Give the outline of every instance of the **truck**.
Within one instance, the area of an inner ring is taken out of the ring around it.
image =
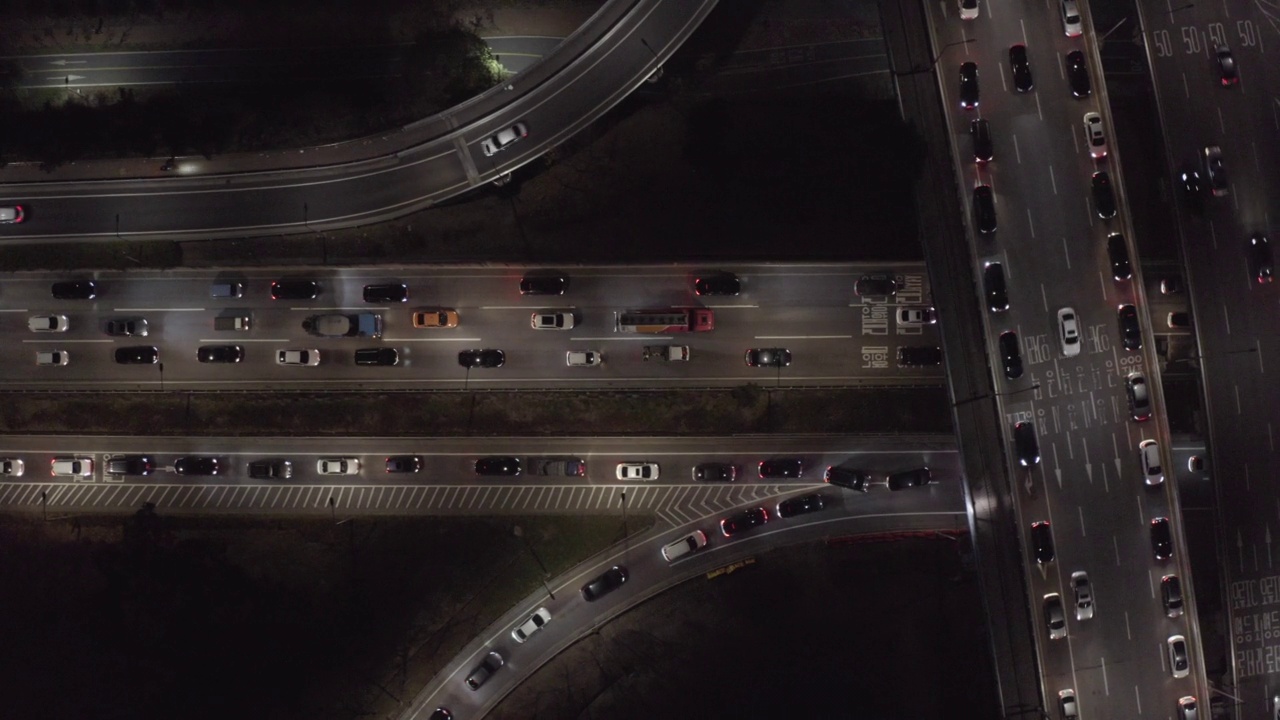
[[[688,361],[690,358],[690,349],[688,346],[666,345],[656,345],[652,346],[644,346],[642,356],[645,361],[655,359],[668,362],[675,361]]]
[[[382,337],[382,315],[375,313],[356,313],[351,315],[341,314],[328,314],[312,316],[303,321],[302,326],[308,333],[322,337],[357,337],[378,338]]]
[[[712,310],[705,308],[678,307],[653,310],[630,310],[615,314],[615,331],[638,333],[663,333],[706,332],[714,329],[714,314]]]
[[[529,458],[526,467],[531,468],[533,475],[544,476],[579,477],[586,475],[586,464],[582,459],[571,457],[553,457],[551,458]]]
[[[213,325],[215,331],[248,331],[251,327],[251,317],[247,314],[242,315],[220,316],[214,318]]]

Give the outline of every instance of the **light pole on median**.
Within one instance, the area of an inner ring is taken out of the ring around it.
[[[963,405],[995,397],[1007,397],[1027,392],[1036,391],[1040,388],[1040,383],[1035,383],[1025,388],[1004,392],[987,393],[955,402],[952,405],[953,408]]]
[[[932,59],[928,65],[924,67],[914,66],[908,71],[897,71],[890,69],[893,75],[899,77],[903,77],[932,71],[947,49],[954,46],[961,45],[976,41],[976,38],[969,38],[964,40],[956,41],[944,45]]]

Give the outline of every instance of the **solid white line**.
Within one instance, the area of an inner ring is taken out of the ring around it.
[[[287,338],[277,339],[249,338],[225,337],[220,338],[206,339],[198,339],[197,342],[206,343],[232,344],[247,343],[264,343],[268,342],[279,343],[286,343],[291,341]]]
[[[711,305],[705,306],[711,309],[730,309],[753,308],[759,308],[759,305],[753,304],[743,304],[741,305]]]
[[[454,337],[426,338],[390,338],[384,337],[383,342],[399,342],[403,343],[410,342],[474,342],[478,343],[482,342],[482,338]]]
[[[314,312],[323,311],[337,311],[356,312],[380,309],[367,306],[347,307],[326,307],[304,306],[302,307],[290,307],[289,310],[294,311],[310,311]]]
[[[60,344],[69,343],[111,343],[115,342],[114,340],[100,339],[93,340],[87,339],[69,339],[50,337],[49,338],[31,339],[23,340],[22,343],[56,343]]]
[[[853,335],[821,335],[819,336],[754,336],[758,340],[793,340],[816,339],[852,339]]]
[[[0,313],[25,313],[30,311],[26,309],[0,309]]]
[[[620,340],[629,340],[648,341],[656,343],[661,343],[663,339],[670,338],[672,342],[676,341],[669,334],[665,334],[657,336],[649,335],[620,334],[615,336],[598,337],[577,337],[569,338],[571,342],[599,341]]]
[[[153,308],[144,307],[140,308],[113,308],[112,312],[203,312],[207,308],[163,308],[157,307]]]

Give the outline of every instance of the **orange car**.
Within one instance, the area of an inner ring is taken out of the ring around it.
[[[415,311],[413,315],[413,324],[415,328],[453,328],[458,326],[458,314],[455,310],[447,308],[428,308]]]

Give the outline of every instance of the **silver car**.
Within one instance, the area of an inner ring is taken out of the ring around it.
[[[1083,115],[1083,122],[1086,140],[1090,150],[1091,158],[1100,159],[1107,157],[1108,149],[1102,119],[1099,113],[1090,112]]]
[[[662,548],[661,553],[664,559],[671,563],[706,546],[708,541],[705,533],[700,530],[696,530],[690,534]]]
[[[483,154],[487,157],[494,155],[528,135],[527,125],[523,122],[517,122],[512,126],[504,129],[492,136],[483,140],[481,146]]]
[[[1064,611],[1060,595],[1055,592],[1044,596],[1044,609],[1045,619],[1051,640],[1061,639],[1067,636],[1067,628]]]
[[[1184,636],[1180,635],[1169,636],[1167,641],[1171,675],[1176,679],[1187,677],[1189,673],[1189,659],[1187,645]]]
[[[514,641],[522,644],[534,633],[541,629],[551,618],[550,612],[544,607],[535,611],[526,622],[512,631],[511,635]]]
[[[1159,486],[1164,480],[1158,443],[1154,440],[1145,440],[1139,443],[1139,457],[1142,467],[1146,486]]]
[[[1071,584],[1074,592],[1076,609],[1076,617],[1078,621],[1093,619],[1094,609],[1091,583],[1086,572],[1078,570],[1071,575]]]
[[[46,315],[44,316],[33,316],[29,318],[29,330],[33,332],[64,332],[69,328],[68,318],[64,315]]]

